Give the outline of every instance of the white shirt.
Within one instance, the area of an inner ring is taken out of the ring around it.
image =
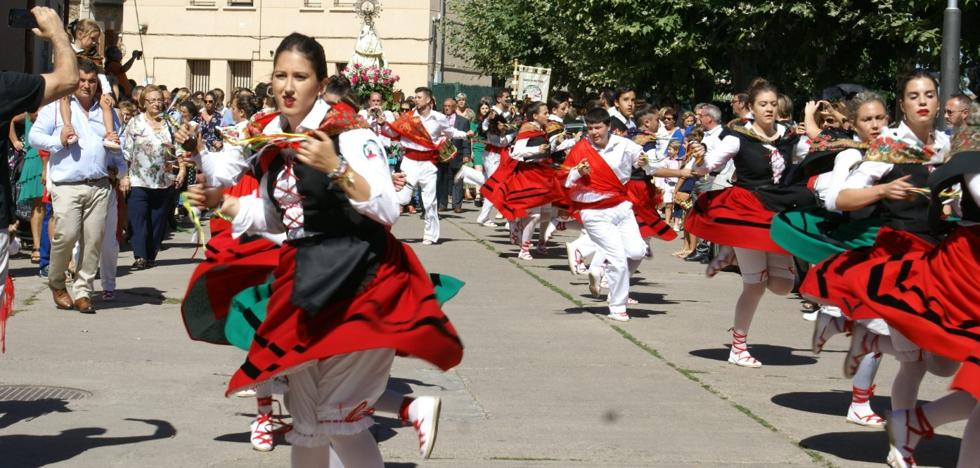
[[[499,107],[499,105],[494,105],[491,109],[498,115],[503,117],[509,122],[511,121],[512,115],[509,110],[505,110]],[[489,127],[490,118],[486,118],[481,124],[483,131],[487,131]]]
[[[87,113],[75,95],[69,99],[72,125],[79,139],[77,143],[64,147],[61,142],[61,131],[65,124],[60,114],[59,100],[42,107],[28,137],[32,146],[50,153],[47,179],[56,184],[60,183],[79,182],[89,179],[99,179],[109,176],[108,167],[115,167],[120,175],[127,174],[127,165],[121,151],[109,151],[104,148],[105,129],[102,110],[97,101],[93,100],[92,106]]]
[[[639,166],[640,157],[644,154],[642,147],[630,140],[610,133],[607,145],[603,148],[593,147],[617,176],[621,183],[625,184],[630,179],[633,169]],[[583,177],[576,167],[570,170],[564,186],[571,189],[570,198],[574,201],[582,203],[593,203],[608,198],[609,194],[592,191],[578,181]],[[648,164],[643,169],[649,174],[656,168]]]
[[[713,129],[704,131],[704,136],[701,143],[705,146],[707,151],[711,151],[715,146],[721,142],[720,135],[723,130],[722,125],[716,125]]]
[[[516,133],[511,133],[503,135],[497,135],[488,132],[486,138],[486,144],[495,147],[509,147],[516,137]],[[500,153],[489,147],[485,147],[485,154],[494,155],[499,155]]]
[[[980,174],[976,173],[964,174],[965,187],[961,196],[965,196],[967,191],[973,199],[975,204],[980,205]],[[957,198],[953,205],[954,211],[958,216],[962,216],[962,210],[960,204],[960,198]],[[959,224],[965,226],[973,226],[979,224],[971,221],[960,221]]]
[[[616,118],[625,124],[628,129],[632,130],[636,128],[636,124],[632,119],[628,119],[614,106],[608,108],[609,117]]]
[[[512,158],[520,161],[531,160],[538,160],[542,158],[539,147],[535,146],[530,147],[526,145],[530,139],[519,139],[515,141],[513,150],[508,154]],[[554,152],[566,150],[572,147],[576,142],[574,138],[567,138],[559,144],[557,140],[560,134],[549,138],[550,151]]]
[[[383,144],[384,144],[387,149],[391,144],[391,140],[383,134],[381,130],[384,124],[388,123],[396,121],[394,115],[390,110],[384,110],[382,115],[384,120],[383,122],[379,122],[376,118],[374,114],[370,114],[367,109],[363,109],[358,112],[358,115],[365,119],[373,131],[379,135]]]
[[[515,140],[514,144],[514,148],[509,152],[509,156],[513,159],[520,161],[540,159],[541,154],[538,146],[528,146],[529,138],[523,138]]]
[[[707,151],[713,150],[721,141],[720,136],[725,127],[717,123],[713,129],[705,131],[702,141]],[[734,160],[730,160],[718,173],[718,175],[713,177],[709,176],[710,182],[719,186],[731,186],[730,179],[734,172]]]
[[[467,138],[467,132],[458,130],[451,126],[445,115],[432,109],[426,117],[420,115],[417,109],[412,111],[415,116],[419,117],[423,126],[424,126],[433,142],[438,145],[443,138]],[[400,143],[404,148],[419,151],[432,151],[405,138],[400,138]],[[387,130],[386,134],[392,138],[398,138],[398,135],[391,130]]]
[[[741,139],[734,135],[729,135],[724,138],[705,154],[704,164],[696,169],[699,175],[703,175],[723,168],[740,150]],[[798,162],[807,154],[810,144],[809,139],[805,138],[800,138],[793,150],[792,158],[794,162]],[[784,125],[776,125],[777,134],[781,137],[787,130]],[[777,150],[774,146],[767,144],[762,145],[771,151]],[[749,122],[744,126],[747,128],[751,127],[753,123]]]
[[[848,177],[855,165],[863,159],[863,155],[860,150],[852,148],[840,152],[836,155],[832,171],[822,174],[818,176],[814,186],[814,190],[819,200],[822,200],[826,209],[833,211],[838,211],[836,204],[837,197],[844,186],[844,182]]]
[[[377,136],[368,129],[356,129],[342,133],[339,138],[339,152],[347,161],[351,169],[364,178],[370,187],[368,200],[361,202],[350,200],[351,206],[359,213],[385,225],[392,225],[397,220],[400,211],[383,147]],[[260,187],[267,187],[269,177],[277,177],[276,201],[270,200],[262,189],[255,194],[241,197],[239,212],[232,222],[232,235],[237,238],[245,233],[263,234],[268,233],[276,234],[286,232],[289,240],[313,235],[317,233],[304,231],[302,227],[287,228],[295,218],[302,222],[302,212],[290,211],[288,206],[284,217],[280,217],[276,205],[284,206],[282,189],[295,189],[296,177],[286,177],[284,173],[275,174],[265,173],[260,183]],[[202,169],[210,186],[232,186],[249,165],[249,161],[258,155],[249,155],[247,160],[240,147],[228,144],[225,150],[218,152],[206,152],[201,155]],[[298,133],[318,128],[330,107],[325,101],[318,100],[309,114],[292,133]],[[281,133],[287,124],[285,118],[281,116],[269,123],[263,130],[264,134]]]
[[[893,164],[875,161],[865,161],[850,173],[844,182],[841,190],[866,188],[874,185],[892,170]],[[950,148],[950,138],[941,131],[933,131],[933,138],[934,143],[931,147],[934,153],[931,159],[927,164],[941,164]],[[913,144],[925,146],[903,121],[897,128],[886,128],[878,138],[891,138],[897,140],[906,140]]]

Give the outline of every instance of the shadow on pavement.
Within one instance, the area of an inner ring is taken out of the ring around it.
[[[12,268],[8,270],[9,276],[13,278],[22,278],[26,277],[37,276],[40,269],[37,265],[33,265],[29,267]]]
[[[818,414],[840,416],[842,423],[846,415],[852,398],[851,391],[834,390],[823,392],[792,392],[774,395],[770,401],[780,406],[800,411]],[[871,398],[871,406],[879,415],[883,416],[885,411],[890,409],[890,397],[876,395]],[[842,381],[841,385],[848,385],[847,381]]]
[[[387,389],[401,394],[408,395],[413,393],[413,387],[428,387],[437,388],[441,390],[445,390],[445,388],[439,385],[431,384],[414,379],[409,379],[394,377],[390,377],[387,385]]]
[[[421,244],[423,239],[419,238],[402,238],[401,241],[407,244]],[[439,245],[454,242],[458,239],[445,238],[441,238],[435,245]]]
[[[247,430],[245,432],[225,434],[214,438],[215,441],[246,444],[247,448],[251,450],[250,440],[251,434],[250,430]],[[289,447],[290,443],[286,442],[284,434],[277,433],[273,435],[274,444],[276,447],[283,446]],[[250,419],[242,419],[243,423],[241,424],[247,429],[249,429],[249,424],[253,421],[255,415],[253,414]]]
[[[565,308],[564,313],[569,314],[580,314],[587,313],[602,316],[608,315],[609,312],[607,307],[602,306],[600,307],[588,307],[584,308],[578,307]],[[631,318],[647,318],[658,315],[665,315],[666,311],[660,311],[637,309],[630,307],[627,311]]]
[[[840,390],[833,390],[824,392],[791,392],[772,396],[771,401],[776,404],[788,408],[811,413],[831,415],[839,415],[843,420],[851,401],[852,395],[850,391]],[[891,400],[889,396],[876,395],[871,398],[872,407],[880,416],[884,417],[886,411],[891,409]],[[931,401],[929,400],[918,400],[915,406],[921,406]],[[842,385],[848,385],[847,381],[842,381]]]
[[[198,252],[196,258],[188,257],[181,258],[163,259],[157,259],[157,266],[153,268],[180,265],[195,264],[203,262],[203,252]],[[152,268],[144,271],[152,272],[153,270]]]
[[[116,291],[116,295],[114,301],[103,301],[98,294],[93,294],[93,300],[96,305],[97,310],[103,310],[126,307],[139,304],[158,305],[163,304],[166,299],[162,290],[151,287],[137,287],[135,288],[120,289]]]
[[[801,351],[809,352],[809,350],[797,349],[787,347],[761,344],[749,344],[749,350],[753,356],[765,365],[786,366],[811,365],[817,362],[815,358],[807,356],[796,355],[794,352]],[[688,354],[708,359],[719,361],[727,361],[730,353],[728,345],[726,345],[722,348],[717,348],[693,350]]]
[[[36,467],[69,460],[91,449],[102,447],[129,444],[174,437],[177,432],[169,422],[160,420],[126,418],[126,420],[143,422],[156,428],[153,434],[142,436],[114,437],[97,437],[108,432],[104,427],[88,427],[68,429],[56,435],[10,435],[0,436],[0,451],[3,455],[3,466],[8,467]]]
[[[888,447],[888,437],[884,431],[876,430],[855,432],[837,432],[821,434],[806,438],[800,441],[800,446],[822,452],[834,455],[842,459],[863,462],[884,464],[886,459]],[[924,440],[919,443],[915,452],[915,456],[918,466],[932,466],[951,467],[956,465],[960,443],[960,439],[950,436],[938,434],[929,440]]]
[[[640,305],[646,305],[648,304],[657,305],[678,304],[678,301],[664,300],[665,294],[634,291],[630,291],[629,297],[638,301]],[[631,313],[633,309],[629,309]]]
[[[31,401],[0,401],[0,429],[6,428],[19,422],[34,419],[50,413],[57,412],[64,413],[72,411],[67,407],[69,401],[58,399],[42,399]]]

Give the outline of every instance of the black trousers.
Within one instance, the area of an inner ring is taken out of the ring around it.
[[[437,164],[437,171],[436,192],[437,204],[440,209],[444,209],[448,207],[448,199],[451,193],[452,199],[452,208],[461,208],[463,197],[463,180],[455,184],[453,180],[458,173],[460,169],[459,167],[453,167],[449,164]]]

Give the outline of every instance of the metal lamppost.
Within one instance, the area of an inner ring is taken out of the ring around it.
[[[961,25],[961,14],[957,0],[948,0],[948,5],[944,12],[941,72],[941,96],[939,120],[939,128],[945,128],[945,123],[943,119],[946,101],[954,94],[959,93],[960,75],[960,47]]]

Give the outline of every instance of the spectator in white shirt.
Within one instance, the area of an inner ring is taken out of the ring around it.
[[[48,176],[48,189],[52,199],[55,227],[52,243],[49,283],[57,307],[61,309],[76,309],[83,313],[95,313],[90,298],[99,261],[110,191],[110,175],[126,173],[126,163],[119,151],[108,151],[102,144],[106,131],[99,102],[100,89],[97,68],[91,61],[83,60],[79,63],[79,88],[70,99],[72,126],[78,139],[77,144],[68,145],[65,123],[60,117],[58,103],[50,104],[42,108],[29,136],[31,144],[50,153]],[[66,272],[75,242],[81,240],[80,260],[73,284],[74,302],[66,289]]]

